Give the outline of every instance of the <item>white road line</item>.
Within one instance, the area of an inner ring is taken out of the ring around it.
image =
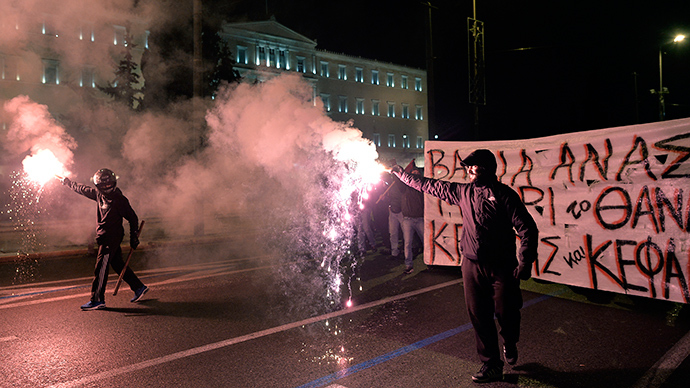
[[[690,354],[690,331],[684,335],[661,359],[660,358],[632,388],[655,388],[660,387]]]
[[[61,383],[51,386],[51,388],[61,388],[81,386],[117,376],[184,358],[225,347],[270,335],[344,315],[367,309],[381,305],[461,283],[461,278],[451,281],[439,284],[422,289],[401,294],[334,312],[310,318],[303,320],[229,339],[186,350],[115,369],[99,373],[76,380]]]
[[[195,274],[186,275],[182,277],[157,282],[149,283],[150,286],[156,286],[184,282],[212,277],[246,272],[270,268],[275,266],[278,264],[273,264],[275,265],[256,267],[239,270],[227,270],[220,272],[215,272],[210,274],[205,272],[201,275]],[[57,297],[33,300],[21,302],[8,301],[4,304],[0,304],[0,310],[9,308],[29,306],[38,304],[47,303],[77,298],[90,297],[91,293],[88,292]],[[106,292],[108,294],[112,294],[114,286],[108,288]]]
[[[8,336],[6,337],[0,337],[0,342],[6,342],[16,340],[19,338],[15,336]]]

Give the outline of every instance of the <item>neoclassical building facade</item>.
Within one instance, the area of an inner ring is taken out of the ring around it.
[[[363,135],[375,144],[382,160],[396,159],[398,163],[404,164],[415,158],[419,166],[423,165],[424,142],[428,140],[427,87],[425,70],[317,49],[316,42],[273,20],[256,22],[236,23],[224,23],[220,35],[235,56],[236,68],[246,82],[261,82],[281,72],[298,72],[313,85],[314,99],[319,98],[323,101],[324,109],[331,118],[338,121],[352,121],[355,127],[362,131]]]

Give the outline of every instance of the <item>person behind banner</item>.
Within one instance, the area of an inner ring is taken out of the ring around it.
[[[395,259],[399,259],[400,253],[399,244],[400,238],[399,238],[404,220],[402,212],[402,196],[406,186],[405,186],[395,177],[390,186],[387,194],[389,199],[388,208],[388,225],[390,238],[391,256]]]
[[[108,275],[108,268],[109,264],[119,275],[125,266],[122,256],[121,243],[124,237],[123,218],[129,222],[130,230],[130,246],[135,249],[139,245],[138,232],[138,217],[129,202],[120,189],[116,187],[117,181],[116,175],[110,169],[100,169],[95,174],[93,178],[96,188],[73,182],[69,178],[59,177],[62,184],[67,186],[75,192],[95,201],[98,203],[96,239],[98,250],[91,292],[91,298],[89,302],[81,306],[81,310],[95,310],[105,308],[105,291]],[[134,273],[128,266],[123,276],[123,280],[128,284],[134,293],[131,302],[138,302],[149,289]]]
[[[403,218],[402,227],[404,244],[405,268],[403,274],[410,274],[414,272],[413,262],[415,254],[413,248],[415,233],[420,241],[424,242],[424,198],[422,192],[410,187],[401,185],[403,188],[401,198],[401,211]],[[421,172],[416,166],[411,169],[409,173],[414,176],[422,176]]]
[[[497,165],[495,157],[491,151],[478,148],[461,161],[470,179],[470,183],[448,182],[407,173],[399,166],[394,166],[391,171],[406,185],[460,207],[463,218],[463,223],[460,246],[463,255],[462,272],[466,305],[474,329],[478,355],[483,364],[479,372],[472,376],[473,381],[479,383],[502,380],[504,363],[500,355],[498,334],[494,321],[494,314],[500,326],[500,334],[503,340],[503,357],[510,366],[516,364],[518,357],[517,345],[520,333],[521,310],[523,303],[519,282],[530,278],[532,265],[537,257],[538,231],[537,225],[517,193],[510,187],[498,181],[496,174]],[[520,249],[516,250],[516,231],[520,241]]]

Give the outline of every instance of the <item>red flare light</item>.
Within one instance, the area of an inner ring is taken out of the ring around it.
[[[32,155],[26,157],[22,163],[28,179],[42,186],[57,175],[64,176],[66,172],[63,163],[59,161],[53,152],[47,149],[40,149]]]

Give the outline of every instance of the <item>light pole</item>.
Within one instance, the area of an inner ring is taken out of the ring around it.
[[[672,42],[662,45],[659,50],[659,90],[657,91],[652,90],[652,93],[656,93],[659,98],[659,121],[665,120],[665,95],[668,94],[668,89],[663,87],[663,51],[664,47],[668,44],[672,44],[681,42],[685,39],[684,35],[678,34],[680,35],[675,36]]]

